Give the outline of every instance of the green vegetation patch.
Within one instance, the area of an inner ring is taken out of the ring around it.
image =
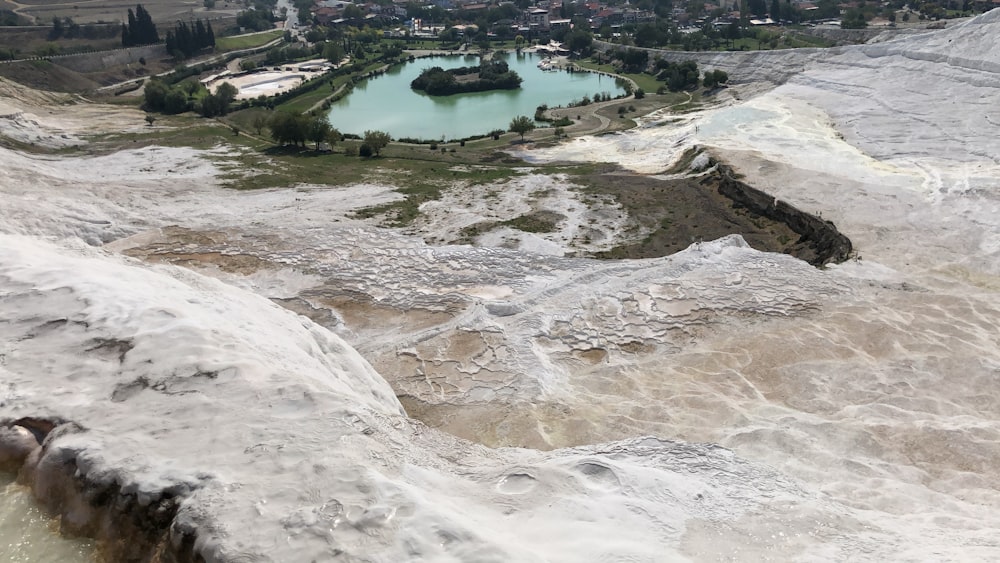
[[[588,60],[580,60],[573,63],[583,68],[603,72],[624,77],[633,80],[639,88],[643,89],[646,93],[655,92],[663,82],[659,82],[652,76],[645,73],[629,73],[621,72],[610,64],[601,64]]]
[[[559,223],[566,217],[556,212],[545,210],[539,210],[499,223],[501,225],[516,229],[524,232],[535,233],[548,233],[555,232]]]
[[[224,52],[259,47],[281,37],[283,33],[281,29],[267,32],[245,35],[226,37],[217,37],[215,45],[217,52]]]
[[[393,167],[407,162],[405,166],[393,169],[382,169],[385,174],[378,180],[386,184],[386,175],[393,178],[389,183],[398,186],[397,191],[405,197],[401,200],[367,208],[356,212],[358,218],[369,218],[379,216],[386,216],[388,226],[403,227],[411,224],[419,215],[419,206],[425,202],[439,199],[444,190],[454,187],[499,183],[522,173],[512,168],[479,166],[458,168],[454,167],[443,168],[427,163],[422,166],[410,167],[417,164],[413,161],[398,161],[390,163]],[[379,161],[380,168],[387,163],[383,161]],[[418,174],[416,168],[420,170]]]
[[[445,70],[437,66],[426,69],[415,79],[411,83],[411,88],[432,95],[449,95],[461,93],[476,92],[495,90],[511,90],[520,88],[522,80],[516,72],[510,70],[508,64],[500,59],[495,61],[484,61],[480,66],[464,67]]]

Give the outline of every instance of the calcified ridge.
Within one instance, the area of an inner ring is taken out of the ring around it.
[[[995,305],[1000,284],[1000,157],[994,129],[1000,100],[1000,10],[950,28],[873,45],[786,55],[797,72],[776,89],[684,117],[651,115],[635,132],[576,140],[521,155],[536,160],[608,159],[642,174],[663,174],[694,144],[722,159],[767,194],[833,221],[858,246],[859,258],[822,270],[787,256],[755,252],[737,236],[699,243],[671,257],[623,263],[567,258],[583,225],[601,223],[606,247],[633,235],[612,202],[583,202],[565,178],[526,176],[501,185],[494,209],[453,189],[410,233],[381,230],[349,217],[352,209],[398,197],[390,186],[322,187],[232,193],[216,188],[218,169],[198,151],[150,148],[98,158],[39,157],[1,149],[0,322],[0,463],[19,467],[40,498],[61,512],[65,528],[103,537],[114,557],[198,561],[366,561],[969,560],[1000,559],[1000,398],[1000,311]],[[521,209],[527,194],[565,195],[568,218],[556,233],[521,238],[514,248],[427,245],[420,239]],[[15,98],[17,124],[31,120],[38,100]]]

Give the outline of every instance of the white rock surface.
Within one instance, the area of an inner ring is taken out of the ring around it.
[[[194,151],[156,148],[100,158],[39,158],[0,148],[0,217],[0,291],[0,418],[59,415],[85,428],[50,441],[49,447],[83,463],[84,471],[151,496],[164,489],[188,490],[179,525],[197,527],[209,560],[307,561],[334,557],[377,561],[838,560],[968,561],[1000,559],[1000,308],[1000,150],[991,113],[1000,105],[1000,9],[944,31],[859,47],[788,55],[805,70],[771,92],[662,125],[656,115],[635,131],[574,141],[526,155],[534,159],[606,159],[643,173],[659,174],[694,143],[733,163],[751,184],[833,222],[858,245],[862,258],[821,272],[791,258],[754,252],[735,237],[704,243],[670,258],[622,263],[561,258],[559,237],[517,249],[437,246],[345,218],[352,206],[396,197],[390,188],[313,188],[234,194],[215,188],[216,168]],[[434,425],[486,444],[536,446],[547,451],[475,446],[407,419],[382,376]],[[426,228],[452,233],[490,211],[474,202],[468,215],[435,216]],[[223,281],[172,267],[138,263],[112,251],[188,264]],[[69,237],[111,243],[106,251],[36,239]],[[342,338],[261,298],[261,294],[315,319]],[[512,199],[496,213],[504,221],[523,211]]]
[[[648,438],[549,452],[486,448],[459,441],[406,419],[387,384],[343,341],[318,326],[255,295],[174,267],[147,267],[85,247],[61,249],[24,238],[2,236],[0,268],[4,298],[0,302],[5,416],[59,416],[79,426],[47,442],[48,455],[76,464],[80,475],[90,483],[115,483],[128,493],[156,500],[164,491],[185,496],[175,527],[199,530],[198,548],[208,561],[308,561],[335,556],[376,561],[429,560],[511,561],[660,560],[665,556],[681,558],[685,541],[689,557],[705,550],[766,551],[781,543],[798,553],[822,556],[831,546],[810,536],[821,528],[839,528],[844,508],[834,506],[769,469],[742,461],[722,448]],[[779,511],[801,523],[777,539],[752,513]],[[731,541],[711,539],[721,526],[735,530]]]

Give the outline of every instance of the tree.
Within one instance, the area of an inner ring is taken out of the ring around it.
[[[635,45],[641,47],[656,47],[658,44],[659,34],[655,25],[651,23],[643,23],[637,27],[634,37]]]
[[[234,101],[239,90],[229,82],[224,82],[217,87],[215,95],[227,106]]]
[[[742,31],[738,20],[733,20],[725,29],[724,37],[730,40],[730,46],[735,48],[735,40],[742,38]]]
[[[352,21],[363,19],[364,14],[360,7],[355,4],[348,4],[344,9],[342,15],[343,18]]]
[[[706,71],[704,75],[703,84],[706,88],[714,88],[715,86],[725,84],[728,80],[728,74],[721,70],[712,70],[710,71]]]
[[[315,150],[319,151],[320,147],[320,143],[325,142],[332,128],[331,124],[324,117],[319,117],[311,120],[308,125],[307,136],[309,140],[315,142]]]
[[[334,65],[339,65],[343,59],[345,54],[344,48],[339,43],[333,42],[327,42],[323,49],[322,56]]]
[[[264,31],[273,28],[273,14],[271,10],[261,7],[260,9],[250,8],[242,12],[237,15],[237,25],[249,29],[256,31]],[[308,15],[309,10],[299,10],[299,16]]]
[[[268,127],[271,131],[271,135],[278,144],[304,145],[307,138],[308,128],[309,123],[306,117],[300,114],[281,111],[276,111],[268,122]]]
[[[163,111],[169,114],[176,114],[184,112],[189,109],[188,96],[182,87],[172,87],[166,94],[164,101]]]
[[[215,37],[210,24],[206,21],[199,20],[192,25],[182,22],[178,22],[174,30],[166,32],[166,48],[169,53],[177,58],[183,59],[191,57],[201,50],[215,46]]]
[[[331,147],[335,146],[337,142],[341,141],[343,137],[339,130],[331,126],[325,140]]]
[[[125,47],[158,43],[160,40],[158,33],[149,13],[139,3],[134,11],[130,8],[127,13],[127,24],[123,24],[122,31],[122,45]]]
[[[266,117],[262,114],[258,114],[252,121],[252,126],[256,134],[259,135],[261,134],[263,129],[268,125],[268,121]]]
[[[593,39],[592,34],[589,32],[581,29],[579,30],[575,30],[568,34],[565,39],[568,47],[571,51],[585,54],[589,52],[591,48]]]
[[[152,79],[146,82],[143,92],[144,92],[145,109],[149,111],[161,111],[164,109],[166,96],[170,88],[161,80],[156,79]]]
[[[62,20],[59,17],[55,16],[53,18],[53,25],[50,31],[48,36],[49,40],[54,40],[62,37],[65,31]]]
[[[147,114],[145,117],[145,121],[147,122],[148,126],[152,126],[156,119],[152,114]]]
[[[364,132],[363,140],[363,144],[368,146],[371,149],[374,156],[378,156],[382,148],[386,147],[391,140],[391,136],[385,132],[374,130],[368,130]]]
[[[648,52],[644,50],[628,49],[622,54],[621,58],[623,65],[628,72],[642,72],[645,68],[648,61]]]
[[[523,143],[525,133],[535,130],[535,123],[530,117],[521,115],[523,116],[518,116],[512,119],[509,126],[509,131],[519,134]]]
[[[863,11],[855,8],[851,8],[844,13],[841,18],[841,28],[846,29],[861,29],[867,27],[866,17]]]

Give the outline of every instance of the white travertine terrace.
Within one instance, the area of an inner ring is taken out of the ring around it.
[[[208,561],[413,560],[455,561],[746,560],[992,560],[1000,557],[1000,221],[1000,9],[946,30],[871,45],[786,56],[799,71],[778,88],[681,118],[651,115],[640,129],[525,152],[536,160],[608,160],[645,174],[660,174],[695,144],[728,162],[756,187],[834,222],[858,247],[861,258],[821,271],[788,256],[760,253],[727,236],[654,261],[604,262],[571,257],[584,210],[544,240],[522,240],[498,247],[430,246],[424,242],[492,215],[490,208],[450,190],[412,234],[377,229],[350,216],[351,209],[399,197],[380,184],[229,193],[217,187],[218,165],[197,151],[154,147],[101,157],[38,157],[0,148],[0,294],[0,418],[38,417],[72,421],[49,435],[39,476],[57,479],[59,462],[68,461],[95,487],[117,487],[140,504],[178,498],[175,538],[197,537],[194,548]],[[629,237],[612,203],[599,202],[595,216],[614,236]],[[573,191],[531,176],[510,181],[525,193]],[[405,417],[397,397],[426,423],[481,444],[453,437]],[[67,518],[84,523],[88,516],[75,505]],[[496,211],[524,212],[512,198]],[[175,261],[196,271],[151,263]]]

